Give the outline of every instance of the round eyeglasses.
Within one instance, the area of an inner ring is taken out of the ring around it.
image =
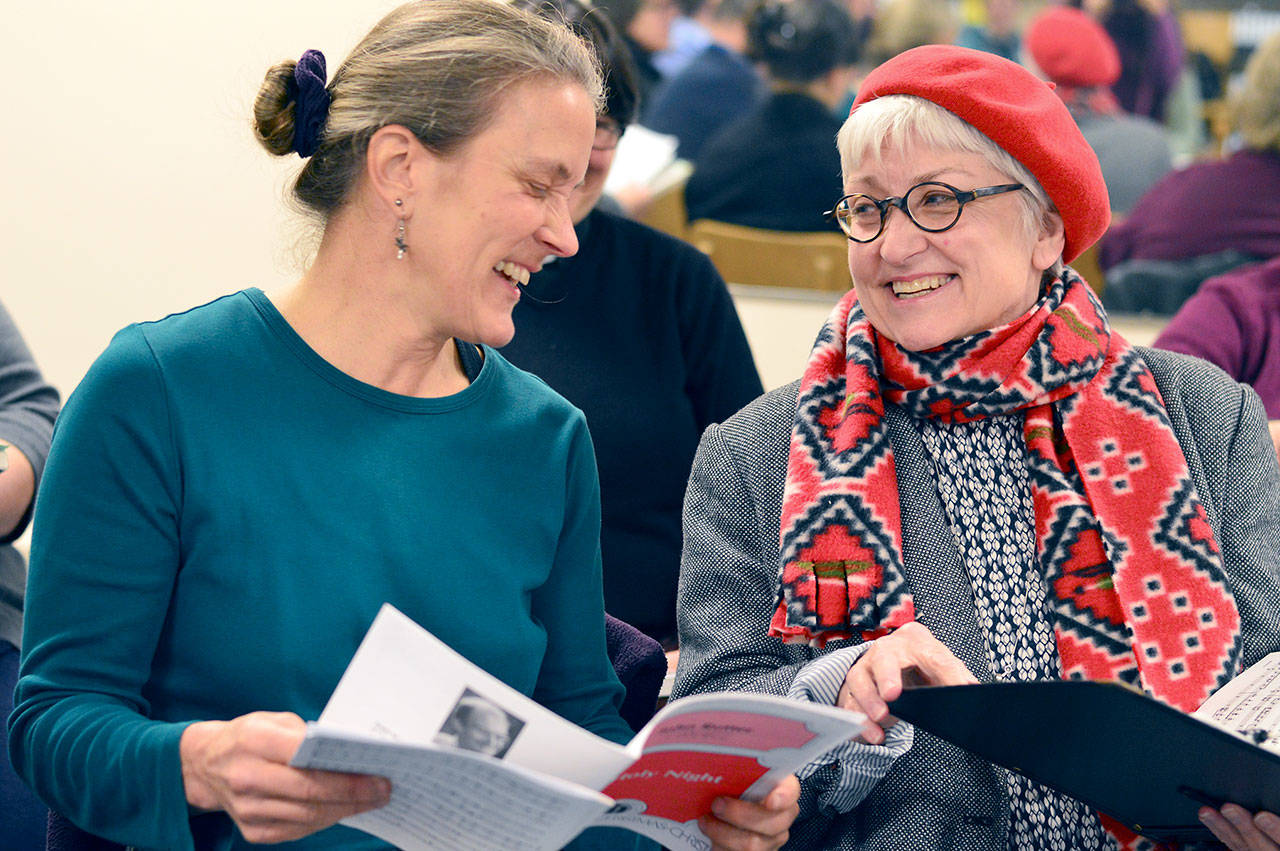
[[[920,229],[933,233],[946,231],[957,223],[965,204],[976,199],[1027,188],[1021,183],[1011,183],[963,191],[942,182],[926,181],[911,187],[903,196],[880,199],[860,193],[843,196],[825,216],[834,218],[841,229],[850,240],[860,243],[872,242],[883,232],[890,207],[898,207]]]

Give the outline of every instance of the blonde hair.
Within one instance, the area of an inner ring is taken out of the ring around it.
[[[1280,31],[1265,39],[1256,49],[1246,64],[1243,84],[1232,105],[1234,124],[1247,148],[1258,150],[1280,151]]]
[[[495,0],[420,0],[402,5],[388,14],[364,37],[338,69],[327,86],[332,100],[318,146],[301,170],[293,186],[293,195],[305,208],[326,219],[343,206],[361,171],[370,138],[379,128],[396,123],[410,129],[426,148],[443,156],[453,152],[486,128],[496,112],[497,101],[508,86],[541,75],[582,85],[598,110],[602,106],[603,88],[598,63],[589,48],[564,25]],[[293,152],[295,107],[290,85],[297,62],[289,59],[269,69],[253,106],[256,138],[271,153],[280,157]]]
[[[1026,167],[982,132],[941,106],[915,95],[888,95],[862,103],[846,120],[837,136],[843,176],[847,179],[852,169],[864,162],[879,164],[886,152],[904,154],[917,147],[972,153],[981,156],[997,171],[1028,189],[1018,193],[1024,215],[1022,217],[1025,234],[1033,240],[1053,228],[1052,217],[1061,215],[1041,184]],[[1049,271],[1060,275],[1063,264],[1060,258]]]

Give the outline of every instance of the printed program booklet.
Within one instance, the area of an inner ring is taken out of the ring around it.
[[[1234,802],[1250,810],[1280,811],[1280,654],[1270,653],[1214,694],[1193,714],[1186,714],[1131,687],[1114,682],[1074,681],[1005,682],[963,686],[911,688],[890,706],[892,713],[977,755],[1065,793],[1113,817],[1150,839],[1186,842],[1213,838],[1197,817],[1199,807]]]
[[[536,851],[560,848],[589,826],[614,826],[638,832],[675,851],[706,851],[711,845],[696,824],[717,795],[762,800],[782,778],[862,731],[865,718],[858,713],[765,695],[729,692],[694,696],[669,704],[625,747],[599,737],[563,719],[478,668],[394,608],[384,604],[317,722],[313,722],[291,764],[300,767],[382,775],[393,781],[389,805],[342,821],[405,849]]]

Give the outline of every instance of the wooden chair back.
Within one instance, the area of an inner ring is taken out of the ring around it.
[[[688,241],[707,254],[727,283],[845,292],[851,287],[847,256],[848,240],[837,232],[790,232],[754,228],[703,219],[690,223]]]

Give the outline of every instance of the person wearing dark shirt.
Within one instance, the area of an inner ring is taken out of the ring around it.
[[[643,124],[655,131],[676,136],[679,140],[676,157],[692,161],[697,158],[706,142],[721,128],[753,107],[763,96],[763,82],[758,72],[745,55],[747,48],[746,18],[755,0],[716,0],[704,12],[705,26],[713,42],[703,49],[684,70],[660,88],[651,107],[646,109]]]
[[[810,232],[834,228],[822,215],[840,194],[840,162],[833,140],[841,124],[832,111],[845,96],[857,38],[849,13],[833,0],[796,0],[788,3],[770,2],[758,8],[749,22],[750,55],[765,66],[771,93],[759,106],[725,127],[703,148],[686,188],[685,199],[690,220],[705,218],[758,228]]]
[[[570,202],[579,248],[577,256],[557,259],[532,276],[514,313],[516,336],[501,352],[511,362],[534,373],[584,411],[595,446],[601,481],[603,566],[606,611],[674,648],[676,584],[681,554],[681,506],[695,448],[705,427],[728,417],[762,392],[762,385],[727,288],[707,257],[687,244],[642,225],[595,209],[612,161],[618,136],[636,113],[635,87],[629,63],[608,26],[589,31],[606,72],[607,98],[585,180]],[[559,0],[571,21],[583,7],[577,0]]]

